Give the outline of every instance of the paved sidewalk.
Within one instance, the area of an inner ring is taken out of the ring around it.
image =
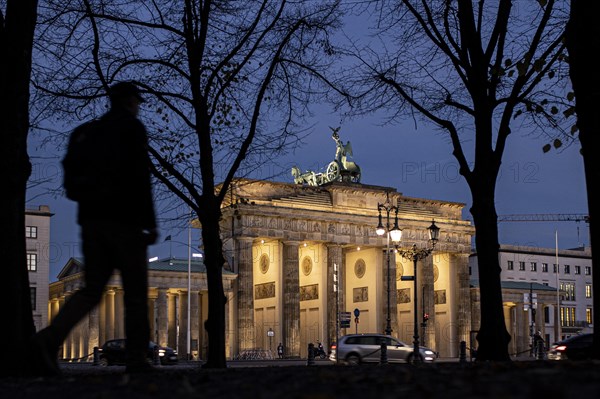
[[[600,362],[563,362],[533,361],[529,362],[495,363],[439,363],[414,366],[406,364],[378,366],[374,365],[353,367],[340,365],[298,366],[231,367],[223,370],[205,370],[193,364],[178,368],[162,367],[151,373],[137,376],[124,375],[121,367],[65,367],[62,378],[0,379],[0,397],[4,399],[14,398],[61,399],[72,397],[83,398],[124,398],[128,399],[173,397],[182,398],[272,399],[287,398],[326,399],[341,398],[405,398],[409,395],[415,398],[489,398],[566,398],[583,399],[600,397]]]

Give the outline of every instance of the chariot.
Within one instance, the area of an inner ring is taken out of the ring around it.
[[[305,184],[313,186],[318,186],[330,182],[338,181],[347,182],[360,183],[361,171],[359,166],[354,162],[347,158],[352,156],[352,148],[349,141],[345,144],[340,140],[338,132],[340,127],[337,128],[331,128],[333,132],[332,137],[336,144],[336,150],[335,159],[327,165],[325,172],[315,172],[310,170],[304,173],[295,165],[292,169],[292,175],[296,184]]]

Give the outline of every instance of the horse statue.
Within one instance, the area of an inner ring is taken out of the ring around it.
[[[329,127],[332,131],[332,137],[336,144],[336,152],[334,161],[330,162],[326,171],[326,176],[328,181],[347,181],[356,183],[360,183],[360,167],[354,162],[347,159],[353,155],[352,148],[349,140],[345,145],[340,139],[338,133],[341,127],[335,128]]]
[[[322,184],[323,174],[314,172],[315,171],[310,170],[304,173],[303,174],[297,166],[293,166],[291,172],[294,179],[294,184],[306,184],[312,186],[317,186]]]
[[[359,183],[361,174],[360,167],[347,158],[353,156],[351,144],[348,140],[345,145],[339,138],[339,131],[341,127],[334,128],[330,127],[332,131],[332,137],[336,144],[336,148],[335,159],[329,163],[324,173],[319,173],[309,170],[303,173],[297,166],[293,167],[291,172],[294,179],[294,183],[299,184],[305,184],[313,186],[319,186],[328,182],[337,181]]]

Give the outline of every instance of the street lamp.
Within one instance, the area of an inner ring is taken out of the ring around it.
[[[417,269],[417,261],[424,259],[431,254],[439,238],[439,233],[440,229],[435,225],[435,221],[432,221],[432,225],[428,228],[429,232],[429,239],[430,247],[426,248],[417,248],[416,244],[413,244],[411,248],[407,249],[397,249],[398,253],[407,260],[412,260],[414,273],[413,279],[414,283],[414,311],[413,356],[413,361],[417,362],[421,359],[419,349],[418,316],[417,318],[418,306]]]
[[[376,231],[377,235],[382,236],[387,232],[386,240],[387,272],[387,311],[386,326],[385,333],[390,336],[392,331],[390,312],[391,308],[390,299],[390,288],[391,284],[390,279],[390,238],[395,243],[399,242],[401,238],[401,231],[398,226],[398,207],[390,203],[389,196],[386,192],[386,202],[382,204],[378,202],[378,209],[379,215],[378,225]],[[394,223],[391,227],[390,218],[390,213],[394,211]],[[384,211],[386,216],[385,227],[382,222],[382,211]]]
[[[173,242],[187,246],[188,250],[187,265],[187,311],[186,318],[187,322],[186,335],[186,360],[190,360],[193,358],[191,348],[191,282],[192,258],[203,258],[202,253],[192,253],[192,234],[191,232],[192,224],[191,220],[188,226],[188,240],[187,244],[180,241],[173,241],[171,235],[166,237],[164,241],[169,241],[169,260],[173,259],[172,252],[172,244]],[[192,215],[190,211],[190,216]],[[156,260],[158,260],[157,256]]]

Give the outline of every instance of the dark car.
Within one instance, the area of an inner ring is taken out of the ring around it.
[[[553,344],[548,351],[547,358],[550,360],[580,360],[591,359],[592,355],[593,334],[591,333],[582,334],[573,336]]]
[[[413,363],[414,349],[412,345],[409,345],[391,336],[377,333],[366,334],[352,334],[341,337],[338,344],[332,345],[329,359],[334,362],[338,360],[350,365],[354,365],[362,363],[376,363],[380,361],[381,357],[381,343],[383,339],[386,342],[387,358],[390,363],[403,362]],[[432,362],[436,359],[437,355],[433,350],[420,346],[419,353],[422,362]]]
[[[106,342],[99,350],[99,363],[101,366],[118,365],[125,365],[126,353],[125,349],[126,343],[126,339],[114,339]],[[177,353],[173,348],[160,346],[150,340],[148,348],[147,356],[149,363],[153,362],[154,356],[154,348],[158,346],[158,357],[161,365],[173,364],[178,362]]]

